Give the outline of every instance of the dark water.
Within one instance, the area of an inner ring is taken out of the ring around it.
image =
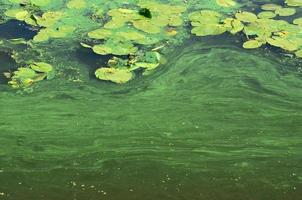
[[[51,80],[41,83],[31,94],[20,94],[10,88],[2,81],[0,88],[0,200],[97,200],[101,199],[124,200],[188,200],[300,200],[302,195],[302,81],[298,63],[291,62],[273,49],[267,48],[248,51],[241,48],[241,42],[228,35],[215,37],[192,38],[167,56],[167,62],[151,75],[138,78],[124,85],[119,85],[98,81],[93,78],[83,83],[67,83],[63,81]],[[57,58],[70,64],[75,63],[89,75],[93,64],[101,61],[88,52],[76,51]],[[1,68],[9,69],[13,63],[7,54],[3,53],[0,57]],[[17,31],[4,33],[7,38],[20,37]],[[25,36],[32,37],[31,32],[25,32]]]

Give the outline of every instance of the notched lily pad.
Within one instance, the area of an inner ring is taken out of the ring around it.
[[[293,8],[282,8],[278,9],[274,12],[280,16],[290,16],[295,14],[296,12],[297,11]]]
[[[50,73],[53,69],[53,68],[50,64],[42,62],[35,62],[30,65],[31,69],[32,69],[37,72]]]

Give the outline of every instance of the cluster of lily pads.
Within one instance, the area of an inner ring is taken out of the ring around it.
[[[166,4],[142,1],[137,4],[138,8],[134,9],[119,8],[108,11],[107,15],[109,16],[110,20],[106,22],[104,26],[88,33],[89,38],[95,42],[91,45],[85,43],[81,43],[82,47],[91,48],[95,54],[117,56],[130,55],[130,57],[135,57],[135,61],[132,59],[130,64],[119,66],[114,66],[110,68],[101,68],[96,71],[96,76],[102,80],[109,80],[116,83],[122,83],[126,82],[132,78],[133,71],[139,68],[142,68],[149,71],[159,66],[161,56],[153,46],[159,44],[165,40],[169,40],[169,37],[174,37],[177,33],[176,27],[183,25],[183,20],[180,15],[187,9],[182,6],[173,6]],[[153,55],[158,58],[151,61],[143,61],[146,55]],[[143,49],[144,53],[140,53],[139,49]],[[145,16],[143,12],[148,12]],[[119,76],[121,80],[117,80]]]
[[[258,48],[266,44],[277,47],[289,52],[293,53],[298,57],[302,57],[302,18],[297,18],[290,23],[279,18],[281,17],[286,17],[294,15],[296,13],[296,9],[291,7],[284,7],[274,4],[265,4],[261,6],[262,11],[257,14],[246,11],[242,11],[235,13],[234,17],[230,17],[211,10],[203,10],[194,12],[189,15],[189,18],[193,27],[192,33],[198,36],[219,35],[226,32],[234,34],[241,32],[245,34],[248,39],[247,41],[243,43],[243,48],[250,49]],[[286,3],[293,6],[301,6],[301,1],[294,1],[287,0]],[[279,19],[273,19],[278,15]]]
[[[9,81],[9,84],[14,88],[22,88],[30,86],[34,83],[41,81],[47,78],[48,79],[52,78],[54,74],[53,68],[50,64],[42,62],[33,62],[26,66],[18,68],[18,70],[14,72],[10,75],[11,74],[7,74],[7,76],[11,76],[11,81]]]
[[[218,35],[228,32],[232,34],[243,33],[247,39],[242,46],[247,49],[257,48],[266,44],[277,47],[302,57],[302,18],[297,18],[290,23],[281,18],[294,15],[302,5],[302,0],[284,0],[284,7],[274,4],[265,4],[261,6],[262,11],[257,13],[245,11],[238,11],[244,2],[251,3],[250,1],[222,0],[194,0],[190,1],[176,0],[128,0],[124,1],[108,0],[70,0],[62,1],[40,0],[2,0],[0,13],[4,18],[20,20],[28,25],[38,33],[31,41],[25,41],[21,39],[11,40],[10,43],[23,44],[34,51],[38,52],[37,57],[29,51],[26,55],[32,55],[31,60],[47,60],[46,54],[51,56],[59,43],[62,47],[75,48],[86,48],[93,53],[99,55],[100,59],[109,59],[106,65],[95,70],[95,76],[99,79],[116,83],[126,83],[140,73],[147,74],[165,62],[164,52],[170,49],[171,45],[178,43],[189,35],[186,29],[188,19],[192,26],[191,33],[198,36]],[[12,57],[18,60],[18,64],[22,66],[16,71],[6,75],[12,80],[8,83],[15,88],[22,88],[30,86],[36,82],[53,77],[55,72],[69,71],[60,69],[56,70],[49,64],[41,62],[27,62],[25,57],[22,62],[19,57],[25,54],[12,52]],[[54,68],[59,68],[53,59]],[[77,66],[69,66],[74,70]],[[23,67],[22,63],[29,63]]]
[[[44,48],[44,44],[56,39],[65,38],[70,38],[75,32],[79,32],[78,38],[81,38],[82,33],[90,29],[84,39],[79,43],[86,48],[91,48],[93,53],[101,55],[110,55],[112,59],[118,56],[121,61],[123,56],[131,57],[133,59],[125,59],[117,65],[105,66],[100,66],[106,68],[114,68],[110,74],[118,74],[119,70],[127,69],[131,74],[139,68],[144,69],[146,74],[153,69],[159,66],[162,56],[158,51],[166,46],[167,42],[174,40],[178,34],[178,28],[184,25],[182,13],[183,14],[187,7],[183,5],[173,5],[160,3],[156,1],[138,1],[134,0],[135,4],[118,3],[124,6],[111,6],[102,6],[102,2],[90,4],[91,0],[71,0],[67,1],[65,7],[53,10],[44,8],[51,5],[50,1],[42,3],[38,0],[18,1],[20,0],[8,0],[19,5],[7,10],[5,16],[27,23],[36,29],[38,33],[29,44],[36,48]],[[106,80],[99,72],[103,70],[97,70],[96,75],[99,79]],[[121,83],[126,81],[113,79],[112,82]],[[148,55],[152,57],[156,57],[156,59],[145,59]],[[81,22],[77,23],[78,18],[81,18]],[[93,30],[92,27],[99,27]],[[38,7],[43,9],[37,9]]]

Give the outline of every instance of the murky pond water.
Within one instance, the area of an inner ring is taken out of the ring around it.
[[[57,200],[96,200],[101,199],[124,200],[142,199],[177,200],[185,199],[200,200],[244,200],[265,199],[299,200],[302,195],[302,93],[301,60],[276,47],[268,46],[252,50],[241,48],[245,38],[244,34],[233,35],[226,33],[219,35],[201,37],[191,36],[164,53],[166,62],[162,64],[147,76],[141,75],[142,71],[138,70],[135,78],[123,85],[95,79],[94,71],[110,59],[107,55],[101,56],[79,46],[75,48],[66,46],[58,39],[47,43],[46,52],[40,45],[42,61],[66,67],[54,78],[36,83],[29,88],[13,89],[7,84],[8,80],[2,74],[0,87],[0,200],[30,200],[34,199]],[[0,41],[23,37],[28,41],[39,31],[20,22],[9,21],[1,25]],[[12,49],[28,59],[35,56],[21,49],[29,47],[14,47],[8,45],[0,48],[0,73],[16,70],[20,66],[17,59],[12,59]],[[254,1],[261,5],[272,1]],[[249,5],[250,1],[237,1]],[[74,77],[84,79],[79,82]],[[19,63],[24,64],[23,59]]]

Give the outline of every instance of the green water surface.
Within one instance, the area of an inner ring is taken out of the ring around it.
[[[215,36],[212,42],[207,39],[188,42],[167,57],[168,62],[150,76],[138,78],[124,85],[117,85],[92,79],[85,83],[62,83],[52,80],[44,83],[31,94],[18,94],[4,85],[1,86],[0,99],[0,171],[0,199],[11,200],[69,200],[73,199],[84,200],[110,199],[115,200],[222,200],[272,200],[278,199],[299,200],[302,194],[302,79],[298,72],[291,69],[298,67],[284,61],[272,53],[266,54],[264,50],[254,51],[245,51],[238,47],[220,41],[218,46]]]

